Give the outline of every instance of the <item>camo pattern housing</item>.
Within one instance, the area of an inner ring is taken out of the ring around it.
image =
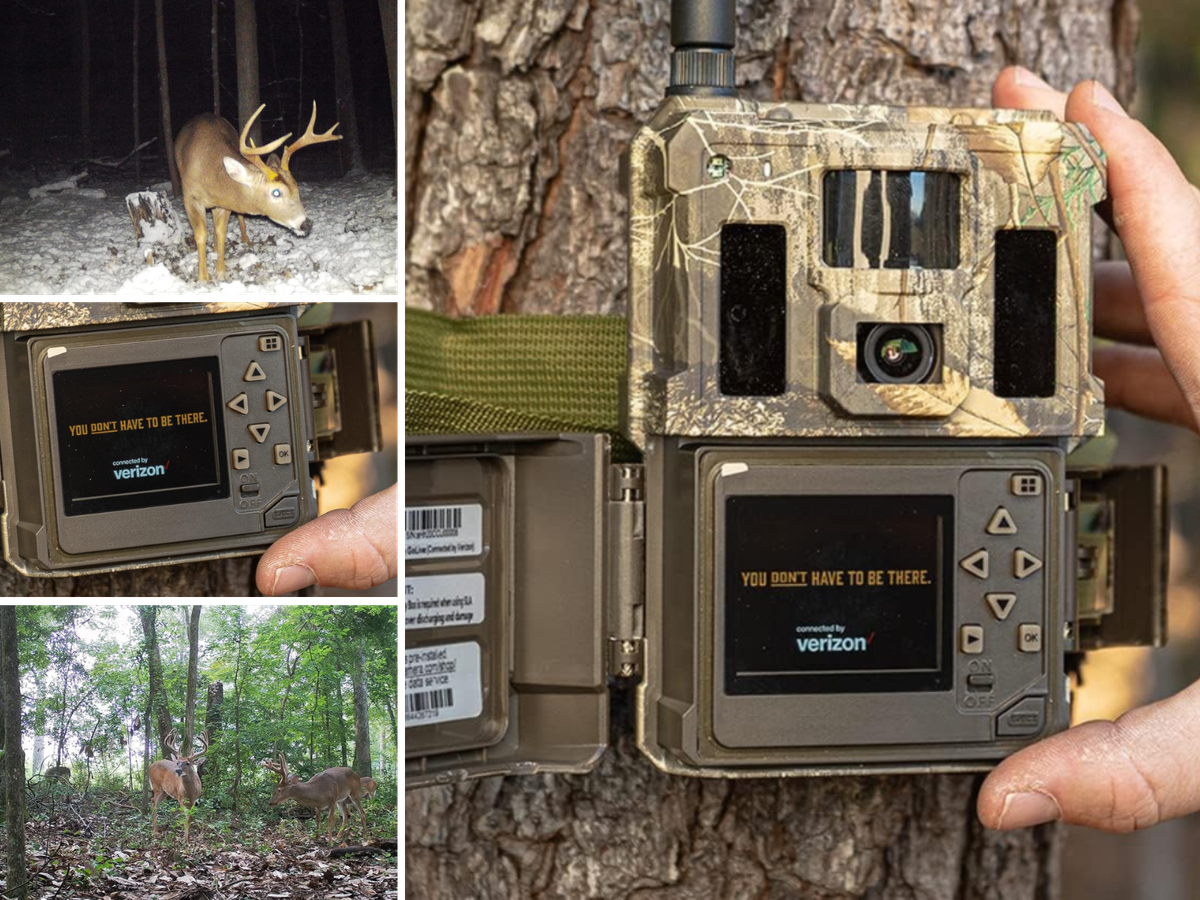
[[[177,303],[59,302],[8,302],[0,304],[0,332],[22,332],[128,322],[142,322],[191,316],[253,312],[284,307],[305,306],[295,301],[228,301]]]
[[[1103,431],[1102,383],[1091,374],[1091,207],[1105,197],[1105,163],[1100,147],[1082,126],[1062,123],[1049,112],[804,104],[762,104],[739,98],[672,97],[634,138],[629,151],[630,252],[628,437],[642,449],[651,435],[755,437],[884,436],[1009,439],[1037,437],[1063,438],[1066,447]],[[961,240],[955,269],[834,268],[822,261],[822,179],[827,170],[947,170],[959,175]],[[780,396],[724,396],[719,389],[720,229],[727,222],[779,223],[787,227],[786,388]],[[993,289],[995,232],[1011,228],[1053,229],[1058,238],[1055,391],[1049,397],[1005,398],[993,393]],[[857,375],[858,322],[940,323],[943,337],[941,378],[926,384],[864,384]]]

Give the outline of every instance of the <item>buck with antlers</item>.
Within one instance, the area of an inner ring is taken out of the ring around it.
[[[322,134],[315,134],[316,102],[305,135],[284,149],[282,160],[273,154],[264,162],[262,157],[275,150],[290,137],[291,133],[259,148],[247,142],[248,131],[266,104],[260,106],[245,125],[240,135],[228,121],[211,114],[202,114],[190,120],[181,130],[175,144],[175,157],[182,184],[184,208],[195,235],[199,259],[199,281],[208,281],[206,211],[213,208],[214,241],[217,257],[216,276],[219,281],[225,274],[225,239],[230,213],[237,213],[243,243],[249,243],[243,215],[264,215],[304,237],[310,233],[311,223],[301,202],[297,184],[289,169],[290,158],[297,150],[312,144],[343,139],[332,133],[338,124]]]
[[[366,817],[361,801],[361,780],[359,775],[347,767],[330,768],[314,776],[308,782],[300,782],[299,777],[289,772],[284,754],[280,753],[278,763],[263,761],[262,766],[275,773],[280,779],[270,800],[271,808],[290,798],[300,805],[315,807],[317,811],[315,834],[319,834],[322,811],[329,807],[327,841],[331,835],[335,809],[342,813],[342,823],[338,836],[344,831],[348,820],[348,808],[352,802],[362,816],[364,837],[367,829]]]
[[[178,739],[173,729],[165,740],[171,760],[158,760],[150,766],[149,772],[153,795],[152,835],[155,829],[158,804],[165,795],[175,799],[185,811],[184,843],[188,841],[191,814],[194,803],[200,797],[202,788],[197,769],[204,761],[210,743],[206,731],[199,735],[200,750],[185,757],[179,755]]]

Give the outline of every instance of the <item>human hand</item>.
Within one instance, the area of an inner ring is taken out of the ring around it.
[[[1130,263],[1103,263],[1096,273],[1095,333],[1122,342],[1095,350],[1094,369],[1106,384],[1106,404],[1195,429],[1200,398],[1200,198],[1161,143],[1143,125],[1128,117],[1111,95],[1096,82],[1083,82],[1065,96],[1022,68],[1008,68],[998,77],[993,89],[994,106],[1049,109],[1065,119],[1085,124],[1107,153],[1111,221],[1121,238]],[[1090,721],[1024,749],[1003,761],[982,785],[976,808],[982,822],[990,828],[1013,829],[1055,820],[1118,832],[1135,830],[1200,809],[1200,769],[1193,749],[1200,744],[1200,681],[1171,698],[1126,713],[1115,721]]]
[[[1011,66],[999,74],[993,87],[993,106],[1050,110],[1063,119],[1084,123],[1107,153],[1109,201],[1101,208],[1121,238],[1128,262],[1102,262],[1095,269],[1095,333],[1120,343],[1094,348],[1094,372],[1105,382],[1105,405],[1196,430],[1200,399],[1200,353],[1196,352],[1200,324],[1200,192],[1189,183],[1167,149],[1140,123],[1130,118],[1103,85],[1093,81],[1078,83],[1069,95],[1059,92],[1025,69]]]
[[[289,593],[314,584],[363,590],[397,576],[397,485],[362,500],[349,509],[333,510],[297,528],[274,543],[261,558],[256,571],[257,587],[267,596]]]

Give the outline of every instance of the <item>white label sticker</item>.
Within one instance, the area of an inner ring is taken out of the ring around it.
[[[482,689],[479,645],[475,641],[405,650],[405,727],[475,718],[482,714]]]
[[[406,507],[405,513],[406,535],[406,559],[428,559],[448,557],[473,556],[481,554],[483,549],[482,534],[482,506],[478,504],[455,504],[438,506]]]
[[[482,573],[473,572],[410,577],[405,579],[405,630],[413,630],[427,628],[479,624],[485,619],[485,580]]]

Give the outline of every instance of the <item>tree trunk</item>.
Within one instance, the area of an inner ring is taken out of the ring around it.
[[[211,31],[211,57],[213,100],[213,114],[220,117],[220,90],[219,67],[218,38],[218,22],[219,0],[212,0]]]
[[[168,752],[167,742],[172,726],[163,679],[162,666],[157,636],[157,607],[149,606],[140,606],[139,613],[145,640],[145,646],[149,672],[148,691],[149,700],[146,721],[144,725],[148,733],[155,722],[158,733],[158,747],[155,752],[162,754],[155,759],[166,757]]]
[[[350,55],[343,0],[329,0],[329,7],[334,66],[337,115],[344,141],[338,142],[340,152],[350,158],[350,173],[364,173],[365,169],[356,117],[356,111],[350,62]]]
[[[592,775],[495,778],[407,793],[407,891],[411,896],[497,898],[526,896],[670,898],[676,900],[705,897],[1040,898],[1057,895],[1063,829],[1057,825],[1006,834],[983,830],[973,810],[979,775],[715,780],[665,776],[635,749],[629,692],[613,690],[612,745]],[[620,152],[661,101],[667,80],[668,26],[634,0],[511,4],[495,0],[411,0],[406,9],[406,183],[411,201],[406,259],[406,302],[453,315],[497,313],[620,313],[625,306],[627,226],[618,173]],[[987,106],[993,77],[1005,64],[1023,62],[1061,88],[1091,76],[1116,86],[1120,100],[1131,99],[1136,14],[1130,1],[1034,0],[1019,7],[976,0],[864,5],[832,0],[777,0],[739,5],[738,82],[743,93],[763,99]]]
[[[29,896],[25,833],[25,761],[22,744],[21,704],[16,607],[12,605],[0,606],[0,688],[5,696],[4,784],[6,835],[6,890],[4,896],[16,900],[24,900]]]
[[[142,182],[140,150],[136,149],[140,146],[139,95],[139,63],[138,50],[139,28],[139,0],[133,0],[133,30],[132,53],[133,76],[132,95],[134,159],[135,165],[135,182],[140,190]]]
[[[90,123],[90,41],[88,5],[87,0],[78,0],[80,51],[80,113],[82,154],[85,159],[92,154]]]
[[[193,606],[188,625],[189,648],[184,720],[184,736],[181,748],[183,756],[190,755],[194,733],[198,667],[198,645],[199,621],[202,607],[198,604]]]
[[[359,636],[352,651],[353,655],[352,664],[353,706],[355,733],[353,764],[352,768],[361,776],[372,776],[372,752],[369,729],[369,708],[366,681],[366,639]]]
[[[163,12],[163,0],[155,0],[156,25],[161,113],[164,138],[164,152],[167,158],[168,168],[176,197],[182,196],[180,177],[177,168],[174,153],[174,138],[171,121],[169,83],[165,39],[165,28]]]
[[[393,124],[394,130],[398,125],[397,92],[397,47],[398,21],[397,0],[379,0],[380,15],[389,70],[391,94],[393,105]]]
[[[260,104],[259,67],[257,29],[255,0],[234,0],[234,16],[237,71],[238,122],[234,124],[240,132],[242,126],[248,121]],[[256,145],[262,145],[261,118],[254,120],[249,136]]]
[[[208,729],[211,749],[206,755],[205,762],[197,769],[211,796],[216,796],[221,769],[219,763],[221,750],[220,743],[220,734],[222,725],[223,683],[218,681],[209,685],[207,692],[205,719],[205,728]]]

